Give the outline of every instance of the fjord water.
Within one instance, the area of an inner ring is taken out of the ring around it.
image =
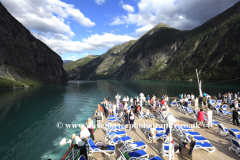
[[[86,122],[87,118],[92,117],[98,103],[102,101],[105,97],[109,96],[111,100],[114,100],[114,96],[118,93],[125,96],[135,97],[141,93],[152,95],[153,93],[159,98],[163,93],[173,97],[180,95],[178,93],[193,93],[198,96],[198,87],[197,82],[177,81],[133,81],[128,80],[120,81],[112,81],[114,80],[100,81],[79,81],[80,85],[76,85],[76,81],[69,81],[68,83],[64,84],[27,88],[22,89],[4,90],[0,90],[0,159],[5,160],[14,159],[18,160],[25,159],[46,159],[50,158],[54,160],[60,159],[64,154],[70,145],[60,146],[59,143],[62,138],[71,138],[71,134],[80,132],[80,128],[68,129],[64,126],[62,129],[58,129],[55,125],[59,122],[65,124],[81,124]],[[202,90],[212,95],[216,95],[217,93],[236,92],[240,92],[239,82],[225,82],[223,83],[218,83],[205,85],[204,84]]]

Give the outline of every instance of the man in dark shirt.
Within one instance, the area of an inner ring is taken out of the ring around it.
[[[233,110],[232,115],[233,120],[233,124],[234,126],[236,122],[239,127],[239,117],[238,112],[238,108],[237,106],[235,110]]]
[[[127,109],[126,112],[124,116],[124,121],[126,129],[128,128],[129,120],[129,114]]]
[[[217,94],[217,99],[220,100],[222,99],[222,96],[220,92],[218,96]]]

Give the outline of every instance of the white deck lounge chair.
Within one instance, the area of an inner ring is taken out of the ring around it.
[[[216,133],[218,133],[222,136],[225,136],[229,133],[227,128],[222,125],[224,124],[217,124],[218,126],[218,130],[216,130]],[[238,132],[239,130],[232,128],[229,129],[232,130],[234,132]],[[228,136],[228,138],[229,138],[229,137]]]
[[[143,160],[164,160],[158,156],[148,159],[146,158],[140,159]]]
[[[106,121],[105,130],[108,130],[110,132],[121,131],[122,130],[126,131],[126,127],[123,125],[111,125],[107,122]]]
[[[170,152],[169,149],[169,145],[171,144],[167,143],[163,143],[165,144],[162,144],[162,157],[167,156],[169,157]],[[172,155],[171,159],[174,159],[174,147],[172,144],[171,148],[172,146],[171,151],[171,157]]]
[[[227,110],[219,109],[220,115],[220,116],[231,115],[232,113],[227,111]]]
[[[195,149],[202,149],[208,152],[214,152],[215,150],[215,148],[208,142],[196,142],[194,150]]]
[[[149,147],[142,141],[139,141],[131,143],[124,142],[121,148],[121,149],[124,153],[128,153],[133,151],[136,150],[145,150]]]
[[[88,155],[92,155],[94,153],[101,152],[108,155],[109,156],[111,156],[115,154],[115,146],[111,145],[109,145],[105,146],[109,149],[105,150],[102,150],[97,147],[99,146],[96,146],[94,142],[93,142],[91,138],[89,139],[88,140],[89,150]]]
[[[129,160],[133,160],[131,159],[138,160],[145,158],[143,157],[147,158],[150,156],[143,150],[136,150],[138,151],[134,151],[127,154],[130,156]],[[120,155],[120,157],[116,160],[127,160],[123,153],[124,152],[120,150],[122,149],[119,149]]]
[[[106,134],[104,136],[106,140],[109,139],[110,135],[113,139],[114,137],[127,136],[127,133],[124,131],[108,132],[110,131],[106,130]]]
[[[231,147],[230,145],[229,150],[231,150],[235,151],[238,156],[240,157],[240,142],[239,141],[235,139],[231,139]]]
[[[110,140],[106,143],[110,145],[114,145],[114,146],[121,143],[131,143],[134,141],[130,138],[132,137],[127,136],[121,137],[120,136],[116,138],[117,137],[113,138],[110,136],[109,139]]]
[[[239,141],[240,139],[240,134],[239,136],[240,132],[238,129],[228,129],[229,136],[227,138],[231,139],[235,139]]]
[[[168,128],[165,133],[156,133],[156,136],[154,137],[156,141],[161,138],[163,138],[167,137],[170,129]],[[149,132],[148,137],[149,135],[149,140],[152,141],[153,141],[153,138],[151,134]]]

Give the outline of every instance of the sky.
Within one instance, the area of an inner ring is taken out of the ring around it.
[[[62,60],[76,60],[84,57],[88,55],[100,55],[106,52],[107,50],[115,45],[121,44],[130,40],[135,40],[159,23],[162,22],[172,27],[183,30],[190,30],[202,24],[225,10],[240,0],[0,0],[0,1],[12,15],[26,27],[34,36],[42,41],[50,47],[54,51],[61,56]]]

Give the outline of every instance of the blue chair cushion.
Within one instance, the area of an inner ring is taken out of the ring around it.
[[[240,148],[240,145],[236,140],[232,139],[233,144]]]
[[[85,158],[81,155],[78,160],[85,160]]]
[[[118,120],[114,118],[112,119],[108,119],[108,121],[116,121]]]
[[[200,136],[197,136],[193,138],[196,140],[199,141],[208,140],[204,137]],[[190,140],[190,137],[187,138]]]
[[[192,129],[190,127],[186,126],[181,126],[182,129]]]
[[[232,130],[234,132],[240,132],[240,130],[232,128],[229,130]]]
[[[114,139],[113,140],[114,144],[116,141],[125,141],[130,140],[132,139],[128,136],[124,136],[126,137],[122,137]]]
[[[129,156],[132,157],[140,157],[147,154],[144,150],[139,150],[132,152],[128,153]]]
[[[115,134],[119,135],[122,134],[126,134],[126,132],[124,131],[118,131],[116,132],[110,132],[109,135]]]
[[[109,145],[105,146],[109,148],[106,150],[115,150],[115,146],[111,145]]]
[[[93,139],[89,139],[88,142],[91,148],[93,149],[98,148],[98,145],[97,147],[93,141],[91,140]]]
[[[184,132],[191,135],[201,135],[197,132]]]
[[[146,145],[143,141],[137,141],[139,142],[135,142],[131,144],[136,144],[137,146],[138,147]]]
[[[196,142],[196,147],[198,145],[205,148],[213,147],[210,143],[206,142],[202,143],[200,142]]]
[[[169,146],[167,145],[168,146],[164,146],[164,150],[169,150]]]
[[[158,156],[150,159],[148,160],[163,160]]]
[[[166,134],[164,133],[156,133],[156,137],[166,136]]]

